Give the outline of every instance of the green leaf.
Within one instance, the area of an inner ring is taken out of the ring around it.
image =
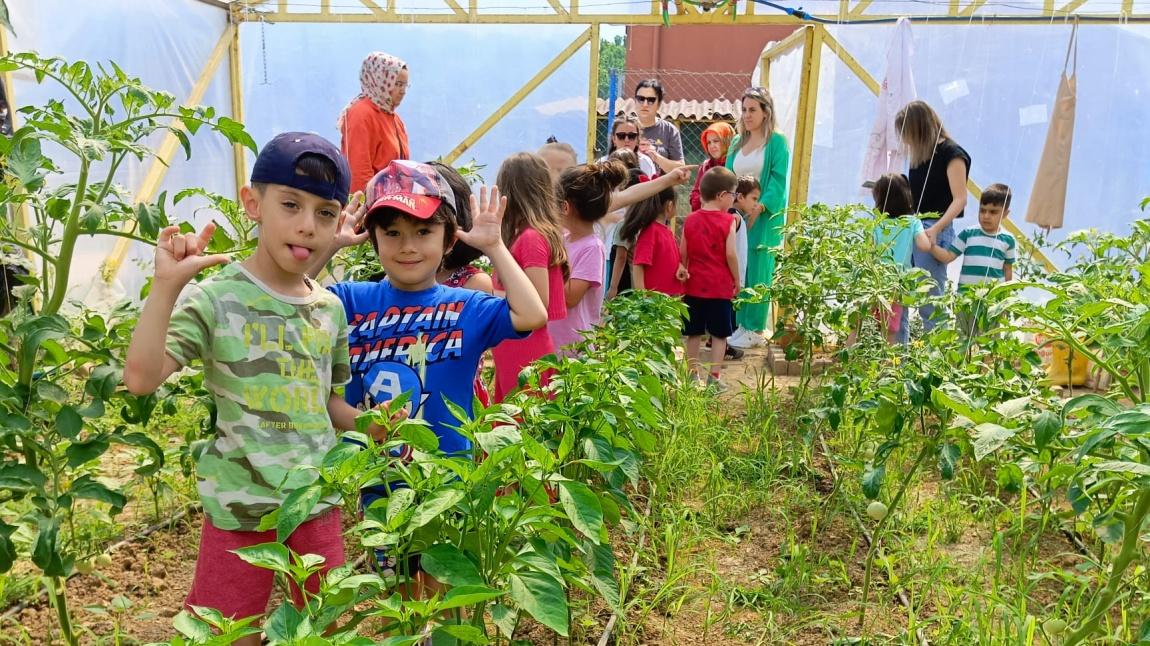
[[[276,609],[264,624],[265,632],[270,641],[282,643],[296,643],[312,635],[313,631],[308,617],[304,615],[289,602],[284,602]]]
[[[1092,465],[1092,468],[1097,471],[1119,473],[1143,477],[1150,476],[1150,465],[1127,461],[1104,461]]]
[[[1097,394],[1087,394],[1070,399],[1063,405],[1062,416],[1064,418],[1074,411],[1080,408],[1085,408],[1096,412],[1104,416],[1110,416],[1121,412],[1122,408],[1117,404],[1109,399]]]
[[[288,548],[281,543],[275,542],[268,542],[231,550],[244,561],[254,566],[286,574],[290,571],[290,554]]]
[[[880,464],[876,465],[869,463],[865,467],[862,479],[862,490],[866,498],[873,500],[878,498],[880,493],[885,475],[885,464]]]
[[[510,639],[518,622],[518,613],[517,611],[502,604],[493,604],[490,609],[492,621],[504,636]]]
[[[563,637],[568,636],[568,602],[561,582],[545,574],[527,571],[514,574],[510,577],[511,597],[517,605],[538,621]]]
[[[163,466],[165,461],[163,449],[153,440],[143,433],[134,432],[123,434],[113,434],[110,438],[112,442],[145,449],[152,460],[134,469],[136,473],[145,477],[151,477],[158,473]]]
[[[961,455],[961,448],[956,444],[950,443],[939,446],[939,464],[940,474],[943,480],[949,480],[953,479],[957,463]]]
[[[439,543],[431,546],[422,552],[420,559],[421,568],[441,583],[451,587],[464,586],[483,586],[485,582],[474,562],[469,559],[466,554],[454,545],[446,543]]]
[[[413,504],[415,499],[415,494],[414,490],[407,488],[399,488],[388,493],[386,505],[386,514],[389,519],[396,518]]]
[[[4,29],[11,33],[15,37],[16,33],[13,28],[7,6],[5,0],[0,0],[0,28]]]
[[[36,383],[36,391],[37,397],[43,400],[51,401],[58,404],[62,404],[67,401],[68,397],[67,391],[56,383],[49,381],[40,381]]]
[[[1062,429],[1062,417],[1051,411],[1045,411],[1035,418],[1034,425],[1034,440],[1038,451],[1042,451],[1049,443],[1059,435]]]
[[[508,446],[521,444],[522,440],[522,436],[517,428],[509,425],[495,427],[491,432],[475,433],[476,442],[483,451],[489,455],[493,455],[503,448]]]
[[[0,465],[0,489],[29,490],[43,489],[46,482],[46,476],[37,468],[29,465],[16,463]]]
[[[480,585],[468,585],[464,586],[453,587],[447,592],[438,608],[439,611],[457,608],[472,606],[503,596],[504,592]]]
[[[609,543],[594,544],[586,542],[583,547],[586,562],[591,574],[591,583],[610,609],[617,612],[621,611],[621,596],[618,581],[615,575],[615,561],[613,552]]]
[[[111,508],[110,512],[113,516],[120,512],[127,504],[127,497],[120,492],[114,490],[95,480],[90,475],[86,474],[74,480],[69,492],[73,497],[98,501],[108,504]]]
[[[64,405],[57,414],[55,422],[55,427],[57,432],[64,437],[70,440],[75,439],[79,434],[83,426],[83,419],[73,407]]]
[[[1114,430],[1118,434],[1128,437],[1136,437],[1150,433],[1150,413],[1143,405],[1136,409],[1123,411],[1112,416],[1102,424],[1105,428]]]
[[[408,532],[413,531],[429,523],[457,504],[464,496],[464,492],[458,489],[442,489],[435,492],[432,496],[417,507],[408,525]]]
[[[977,424],[985,423],[993,421],[994,416],[988,414],[974,404],[966,393],[954,384],[948,383],[938,388],[933,389],[931,393],[931,400],[935,405],[949,410],[968,419]]]
[[[187,610],[181,610],[175,617],[173,621],[173,627],[181,634],[187,637],[197,644],[209,642],[213,637],[212,627],[207,623]]]
[[[16,547],[10,537],[18,529],[17,527],[6,523],[0,518],[0,574],[7,573],[11,568],[17,557]]]
[[[62,577],[68,575],[68,568],[60,551],[60,546],[58,542],[58,521],[54,518],[40,518],[38,532],[33,546],[32,559],[33,563],[41,569],[47,577]]]
[[[482,646],[490,643],[490,641],[481,629],[474,626],[463,624],[456,625],[442,625],[437,627],[433,632],[433,643],[439,643],[434,639],[435,635],[443,635],[449,638],[465,644],[477,644]]]
[[[407,444],[416,449],[428,453],[433,453],[439,449],[439,439],[428,425],[414,421],[406,421],[397,428],[397,433]]]
[[[974,455],[975,459],[980,461],[1006,444],[1006,442],[1017,434],[1018,429],[1010,429],[994,423],[982,423],[974,428],[975,437],[973,443]]]
[[[278,517],[276,527],[278,541],[285,542],[297,528],[310,517],[322,494],[322,484],[313,484],[295,490],[290,493],[278,509]]]
[[[104,454],[109,447],[109,442],[106,436],[98,436],[83,442],[74,443],[65,448],[65,453],[68,459],[68,465],[74,468],[95,460]]]
[[[573,526],[591,541],[598,544],[603,530],[603,510],[598,497],[587,485],[572,481],[559,481],[559,496],[562,506]]]
[[[1099,515],[1094,518],[1092,524],[1094,530],[1101,540],[1106,543],[1111,545],[1119,543],[1123,539],[1124,531],[1124,524],[1121,519],[1109,512]]]

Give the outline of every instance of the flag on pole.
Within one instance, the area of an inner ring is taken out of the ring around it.
[[[905,160],[900,139],[894,125],[895,116],[900,109],[917,98],[911,64],[913,53],[913,38],[910,19],[899,18],[887,50],[887,66],[877,99],[877,113],[869,139],[861,175],[861,182],[872,182],[884,174],[904,170]],[[864,194],[870,195],[869,189],[864,189]]]

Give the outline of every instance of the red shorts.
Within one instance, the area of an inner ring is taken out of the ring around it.
[[[874,317],[879,323],[883,330],[891,334],[897,333],[900,328],[900,322],[902,307],[900,303],[895,302],[890,304],[890,311],[889,313],[880,308],[874,309]]]
[[[275,572],[248,564],[229,550],[276,541],[276,531],[234,531],[217,529],[205,516],[192,587],[184,604],[190,612],[192,605],[217,609],[226,617],[237,619],[264,614],[272,592]],[[344,564],[345,560],[340,511],[335,507],[318,517],[302,523],[284,544],[297,554],[316,554],[325,557],[323,573]],[[320,581],[318,575],[313,575],[304,585],[309,592],[318,592]],[[294,604],[298,607],[304,605],[303,595],[293,583],[291,589]]]

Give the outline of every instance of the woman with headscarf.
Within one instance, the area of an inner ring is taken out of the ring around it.
[[[699,210],[701,206],[700,183],[704,174],[713,167],[726,165],[727,153],[735,133],[731,125],[725,122],[716,122],[709,125],[701,134],[701,140],[702,148],[707,157],[697,172],[695,183],[690,195],[691,210]]]
[[[409,85],[409,75],[406,63],[397,57],[381,52],[372,52],[364,60],[360,71],[361,92],[344,109],[337,122],[341,135],[341,149],[349,163],[352,175],[352,191],[363,190],[372,177],[395,159],[409,159],[410,153],[405,125],[396,112],[405,95]]]

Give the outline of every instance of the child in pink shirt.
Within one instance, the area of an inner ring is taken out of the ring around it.
[[[575,356],[570,346],[582,340],[583,333],[599,324],[604,292],[605,252],[602,240],[595,233],[595,223],[607,215],[612,191],[627,180],[628,172],[624,164],[614,159],[606,162],[576,166],[563,171],[558,182],[559,197],[564,209],[564,222],[566,230],[566,248],[571,270],[564,292],[568,315],[563,319],[550,321],[548,325],[553,340],[561,355]]]

